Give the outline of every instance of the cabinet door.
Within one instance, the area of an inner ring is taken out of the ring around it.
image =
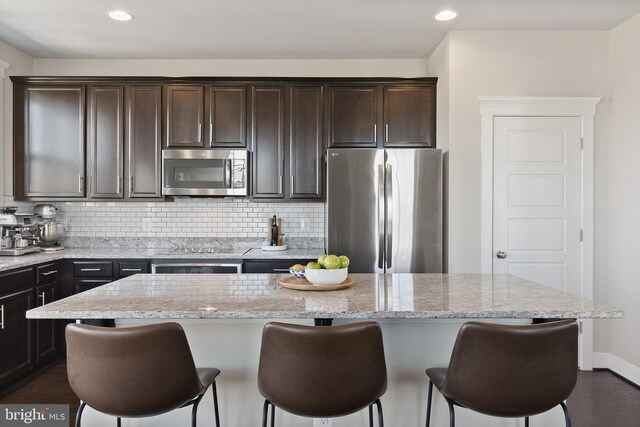
[[[251,100],[253,160],[253,193],[254,198],[283,199],[285,194],[284,183],[285,130],[285,94],[286,88],[282,86],[253,86]]]
[[[289,163],[290,183],[289,194],[291,198],[317,199],[322,198],[323,171],[322,166],[323,144],[322,130],[323,126],[323,86],[292,86],[290,90],[290,105],[289,124],[290,128]]]
[[[348,87],[338,86],[329,86],[329,147],[335,148],[342,147],[376,147],[378,138],[379,87],[375,86]]]
[[[208,127],[206,131],[207,146],[211,148],[222,147],[246,147],[246,86],[210,86],[208,89],[208,102],[207,107]]]
[[[33,288],[31,287],[14,293],[0,297],[0,349],[2,349],[2,357],[0,357],[0,384],[10,381],[12,377],[29,370],[33,366],[32,349],[32,322],[26,319],[26,311],[33,308]]]
[[[166,111],[166,135],[167,147],[203,147],[203,136],[204,98],[204,88],[199,86],[169,85],[167,88]]]
[[[123,198],[123,162],[124,136],[123,123],[124,109],[123,105],[124,91],[123,86],[95,86],[88,89],[88,103],[89,107],[88,126],[88,148],[89,152],[88,161],[89,168],[90,198]]]
[[[126,100],[127,126],[126,140],[128,177],[127,184],[127,198],[161,198],[161,109],[162,103],[161,86],[151,86],[138,85],[128,87]]]
[[[27,197],[52,197],[81,198],[85,196],[85,86],[32,86],[26,88],[24,103],[23,166],[24,188],[16,188],[16,195]],[[16,167],[18,175],[21,167]]]
[[[56,329],[54,320],[43,319],[36,321],[36,356],[39,363],[43,360],[56,354]],[[53,282],[48,284],[39,286],[36,289],[37,306],[41,306],[52,302],[57,299],[57,292],[58,282]]]
[[[404,146],[421,147],[435,147],[435,87],[429,86],[401,87],[384,87],[384,121],[385,125],[384,136],[384,147],[400,147]]]

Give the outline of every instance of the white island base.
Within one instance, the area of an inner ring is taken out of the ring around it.
[[[465,320],[416,319],[389,319],[379,321],[383,331],[388,374],[388,388],[382,399],[385,425],[389,427],[419,427],[425,424],[427,389],[426,368],[447,365],[457,332]],[[266,320],[198,320],[179,320],[186,331],[197,367],[218,367],[222,372],[217,381],[222,427],[256,427],[261,425],[263,399],[257,389],[257,374],[262,328]],[[489,417],[456,406],[456,425],[460,427],[509,427],[524,426],[524,420]],[[122,425],[128,427],[177,427],[190,425],[191,407],[151,418],[123,419]],[[449,416],[446,402],[434,387],[431,427],[449,427]],[[545,427],[564,426],[564,417],[559,406],[550,411],[531,418],[531,427]],[[114,427],[116,420],[86,407],[83,416],[83,425],[94,427]],[[312,427],[314,421],[276,410],[276,427]],[[198,426],[214,426],[212,396],[209,390],[200,404],[198,415]],[[368,413],[366,409],[352,415],[334,419],[334,427],[368,427]],[[154,320],[116,320],[117,326],[121,327],[152,323]],[[313,320],[292,320],[286,322],[312,325]],[[500,323],[530,323],[525,320],[509,319]],[[349,320],[335,320],[334,324],[353,322]]]

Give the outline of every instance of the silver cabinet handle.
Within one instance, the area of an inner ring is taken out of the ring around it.
[[[86,272],[101,271],[101,268],[81,268],[81,270],[79,271]]]
[[[385,142],[388,143],[389,141],[389,125],[387,124],[385,124]]]
[[[52,271],[44,272],[41,274],[44,276],[48,276],[52,274],[58,273],[58,270],[50,270]]]
[[[0,329],[5,329],[4,312],[4,305],[0,305]]]
[[[42,292],[40,296],[40,297],[42,300],[42,305],[45,305],[45,292]]]
[[[292,175],[290,179],[290,183],[291,187],[290,190],[290,194],[294,194],[295,193],[294,186],[294,181],[295,177]]]
[[[374,143],[377,143],[377,124],[375,124],[373,125]]]
[[[289,273],[289,269],[283,269],[275,268],[271,271],[276,272],[285,272]]]
[[[120,194],[122,191],[122,178],[119,174],[117,177],[117,183],[116,194]]]
[[[122,271],[139,272],[143,271],[142,270],[141,268],[124,268],[120,270]]]
[[[386,169],[385,183],[386,187],[387,220],[386,231],[386,268],[388,269],[392,267],[393,221],[393,195],[392,174],[393,172],[391,164],[387,164]]]
[[[134,177],[135,176],[131,175],[129,177],[129,194],[132,194],[134,191]]]
[[[198,123],[198,138],[197,142],[201,142],[202,140],[202,123]]]
[[[378,188],[378,196],[377,200],[378,204],[378,227],[379,233],[378,256],[378,268],[382,270],[384,267],[384,235],[385,237],[384,223],[384,166],[379,164],[378,171],[379,175]]]
[[[506,252],[502,251],[497,251],[496,255],[498,259],[505,259],[507,256]]]
[[[211,144],[214,143],[214,139],[213,130],[214,125],[213,122],[210,122],[209,131],[209,141]]]
[[[281,175],[279,176],[278,189],[278,194],[282,194],[283,192],[282,187],[283,189],[283,175]]]
[[[79,192],[82,193],[84,192],[84,177],[83,175],[79,175]]]

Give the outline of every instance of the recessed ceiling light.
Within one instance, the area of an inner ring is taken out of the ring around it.
[[[454,19],[457,15],[457,13],[453,11],[449,10],[445,10],[438,13],[435,17],[435,19],[439,21],[446,21]]]
[[[114,20],[123,22],[130,21],[134,18],[133,17],[132,15],[122,10],[114,10],[108,12],[108,16],[112,19]]]

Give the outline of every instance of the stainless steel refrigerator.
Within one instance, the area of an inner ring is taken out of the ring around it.
[[[346,255],[350,258],[349,272],[428,273],[442,272],[442,152],[437,149],[330,149],[327,153],[327,178],[326,235],[327,253]]]

